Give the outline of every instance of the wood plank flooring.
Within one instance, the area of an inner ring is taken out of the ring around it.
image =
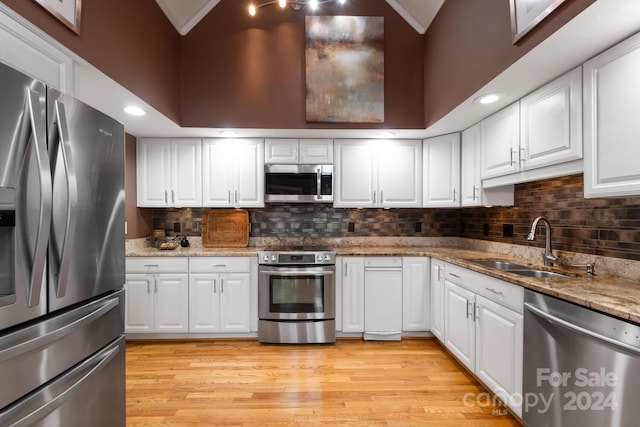
[[[520,426],[519,422],[497,404],[493,404],[483,388],[433,339],[404,339],[399,342],[368,342],[351,339],[339,339],[335,345],[270,345],[238,340],[131,342],[127,344],[127,426],[135,426],[392,426],[478,426],[487,427]]]

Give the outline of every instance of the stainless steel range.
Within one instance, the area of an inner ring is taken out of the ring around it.
[[[325,248],[315,248],[293,247],[258,252],[258,337],[260,342],[269,343],[335,343],[335,252]]]

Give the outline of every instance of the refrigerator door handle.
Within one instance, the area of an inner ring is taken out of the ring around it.
[[[120,351],[119,346],[104,350],[62,376],[51,385],[44,388],[20,405],[15,408],[15,412],[11,410],[0,416],[0,423],[4,425],[9,422],[11,426],[20,427],[25,427],[30,426],[41,420],[61,406],[85,383],[92,377],[108,365]],[[33,411],[25,411],[23,407],[29,406],[31,402],[40,399],[44,402],[46,402]],[[27,412],[27,414],[19,419],[13,417],[19,417],[21,412]]]
[[[77,179],[71,149],[71,145],[68,126],[64,104],[57,100],[55,102],[55,113],[56,119],[54,123],[57,127],[58,133],[58,143],[56,144],[61,153],[66,176],[68,197],[65,233],[63,238],[62,247],[57,274],[57,282],[56,297],[59,298],[65,297],[68,279],[71,252],[70,247],[74,241],[76,232],[76,219],[78,207],[78,190]],[[52,153],[51,158],[56,159],[55,153]],[[52,268],[57,266],[51,265]]]
[[[90,313],[78,313],[83,315],[77,319],[75,314],[70,322],[66,322],[61,326],[56,328],[50,332],[42,334],[42,332],[35,333],[30,329],[25,329],[23,340],[20,336],[20,332],[10,340],[11,344],[7,343],[5,348],[0,347],[0,362],[14,358],[33,350],[46,345],[78,330],[102,316],[119,305],[119,299],[117,296],[104,301],[99,307],[91,307]],[[18,344],[15,344],[16,341],[22,341]],[[61,322],[66,319],[62,318]]]
[[[33,253],[28,298],[28,306],[33,307],[39,305],[45,267],[52,216],[52,186],[51,173],[47,151],[45,133],[46,127],[41,114],[39,94],[31,89],[27,89],[26,115],[28,115],[31,127],[33,144],[37,162],[40,182],[40,208],[36,240]],[[26,256],[31,257],[31,253]]]

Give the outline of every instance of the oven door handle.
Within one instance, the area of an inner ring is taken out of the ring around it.
[[[321,276],[332,275],[335,273],[332,271],[320,271],[322,272],[307,270],[276,270],[272,271],[260,271],[259,274],[271,276],[306,276],[310,275],[315,276]]]
[[[550,322],[570,330],[590,337],[595,339],[623,349],[636,354],[640,354],[640,352],[638,348],[620,341],[587,329],[569,322],[563,319],[548,313],[528,303],[524,303],[524,307],[535,315],[536,315]]]

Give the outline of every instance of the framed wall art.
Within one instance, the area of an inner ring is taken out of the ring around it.
[[[80,32],[81,0],[34,0],[38,3],[78,35]]]
[[[305,74],[306,96],[306,122],[316,122],[379,123],[384,122],[384,17],[345,16],[305,16]]]
[[[514,44],[536,26],[566,0],[510,0],[511,27],[512,29],[512,41]]]

